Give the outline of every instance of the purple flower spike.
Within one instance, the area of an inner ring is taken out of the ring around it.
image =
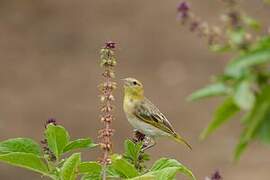
[[[187,14],[190,8],[189,9],[189,4],[186,2],[181,2],[178,6],[177,8],[178,12],[179,12],[183,14]]]
[[[114,49],[116,47],[116,43],[111,41],[109,41],[105,43],[105,48],[112,49]]]
[[[220,171],[216,171],[211,177],[211,180],[221,180],[222,178],[219,172]]]
[[[56,121],[57,120],[53,118],[49,118],[46,122],[46,128],[47,126],[48,125],[50,124],[57,125]]]

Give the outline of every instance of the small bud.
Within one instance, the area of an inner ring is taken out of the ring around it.
[[[101,149],[106,149],[106,145],[107,144],[103,143],[98,144],[100,145]]]
[[[229,11],[228,16],[230,20],[231,25],[234,27],[238,27],[240,22],[240,16],[238,12],[236,11],[231,11],[233,12],[230,12]]]
[[[107,158],[106,161],[107,164],[111,164],[112,162],[113,161],[109,158]]]
[[[111,78],[115,78],[115,73],[111,71],[110,70],[109,75]]]
[[[105,48],[111,49],[115,49],[116,45],[116,43],[111,41],[109,41],[105,43]]]
[[[41,141],[40,140],[41,144],[47,145],[47,139],[42,140]]]
[[[219,172],[220,171],[216,171],[211,177],[211,180],[221,180],[222,178]]]
[[[213,29],[213,32],[215,35],[220,36],[222,33],[222,29],[221,31],[220,27],[216,26],[213,26],[212,31]]]
[[[210,31],[209,28],[209,26],[207,22],[204,22],[200,25],[199,30],[199,36],[208,36]]]
[[[178,17],[182,22],[184,25],[186,22],[189,18],[189,8],[190,10],[189,5],[187,2],[183,2],[179,4],[177,8],[178,13]]]
[[[249,42],[252,40],[252,35],[249,33],[245,33],[245,40]]]
[[[101,95],[100,98],[101,102],[105,102],[106,98],[104,95]]]
[[[190,26],[190,31],[193,32],[197,30],[199,26],[199,21],[195,20],[197,21],[193,21]]]
[[[103,122],[105,121],[105,117],[101,117],[100,119],[102,123]]]
[[[108,100],[113,101],[116,99],[114,97],[111,93],[108,98]]]
[[[188,3],[186,2],[182,2],[178,5],[177,10],[180,14],[181,13],[185,14],[188,13],[188,12],[190,8]]]
[[[106,113],[108,113],[112,111],[113,109],[114,108],[110,105],[106,105],[101,108],[101,112]]]
[[[56,121],[57,120],[53,118],[49,118],[46,122],[45,125],[45,127],[46,129],[49,124],[57,125]]]

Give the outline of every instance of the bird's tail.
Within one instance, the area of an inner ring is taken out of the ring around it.
[[[176,133],[172,136],[170,137],[174,138],[172,139],[179,143],[184,144],[191,150],[192,150],[192,148],[190,144],[182,137],[178,134]]]

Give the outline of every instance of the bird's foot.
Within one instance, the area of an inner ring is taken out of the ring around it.
[[[156,145],[156,143],[154,139],[149,137],[146,137],[144,141],[143,147],[141,151],[144,152],[146,150],[151,148]]]
[[[145,134],[142,133],[136,129],[134,131],[134,139],[133,137],[134,142],[143,142],[144,141],[146,137]]]

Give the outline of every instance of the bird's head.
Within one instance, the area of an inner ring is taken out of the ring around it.
[[[132,96],[134,98],[143,98],[143,92],[144,92],[142,83],[137,80],[134,78],[125,78],[124,80],[123,78],[124,86],[125,95]]]

